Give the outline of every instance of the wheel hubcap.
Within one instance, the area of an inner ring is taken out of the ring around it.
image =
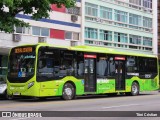
[[[133,93],[137,93],[138,89],[137,86],[133,85],[132,88]]]
[[[71,88],[67,88],[66,87],[65,92],[67,96],[71,96],[72,94],[72,92]]]

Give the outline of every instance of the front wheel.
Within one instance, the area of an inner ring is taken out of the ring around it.
[[[62,98],[65,100],[70,100],[74,98],[75,96],[75,90],[74,86],[70,83],[66,83],[63,88]]]

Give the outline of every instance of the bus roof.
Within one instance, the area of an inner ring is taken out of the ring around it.
[[[100,53],[116,54],[121,55],[127,55],[136,56],[151,57],[157,57],[157,56],[149,52],[147,52],[133,51],[125,49],[111,48],[100,47],[92,46],[84,46],[86,45],[82,46],[84,45],[80,46],[74,46],[70,47],[55,45],[44,43],[39,43],[37,44],[27,44],[30,45],[34,45],[47,46],[51,47],[62,48],[70,50],[89,52]],[[26,45],[20,45],[23,46],[28,46]]]
[[[157,56],[152,54],[148,52],[133,51],[129,50],[122,49],[110,48],[99,47],[91,46],[75,46],[73,47],[68,48],[71,50],[80,51],[92,52],[103,53],[115,54],[124,55],[140,56],[147,57],[157,57]]]

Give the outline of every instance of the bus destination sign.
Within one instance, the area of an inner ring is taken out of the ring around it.
[[[18,47],[20,48],[15,48],[15,53],[27,53],[32,52],[32,47],[22,47],[24,48]]]

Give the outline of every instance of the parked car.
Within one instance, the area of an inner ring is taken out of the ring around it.
[[[7,90],[7,86],[6,81],[2,78],[0,78],[0,99],[2,97],[8,99]]]

